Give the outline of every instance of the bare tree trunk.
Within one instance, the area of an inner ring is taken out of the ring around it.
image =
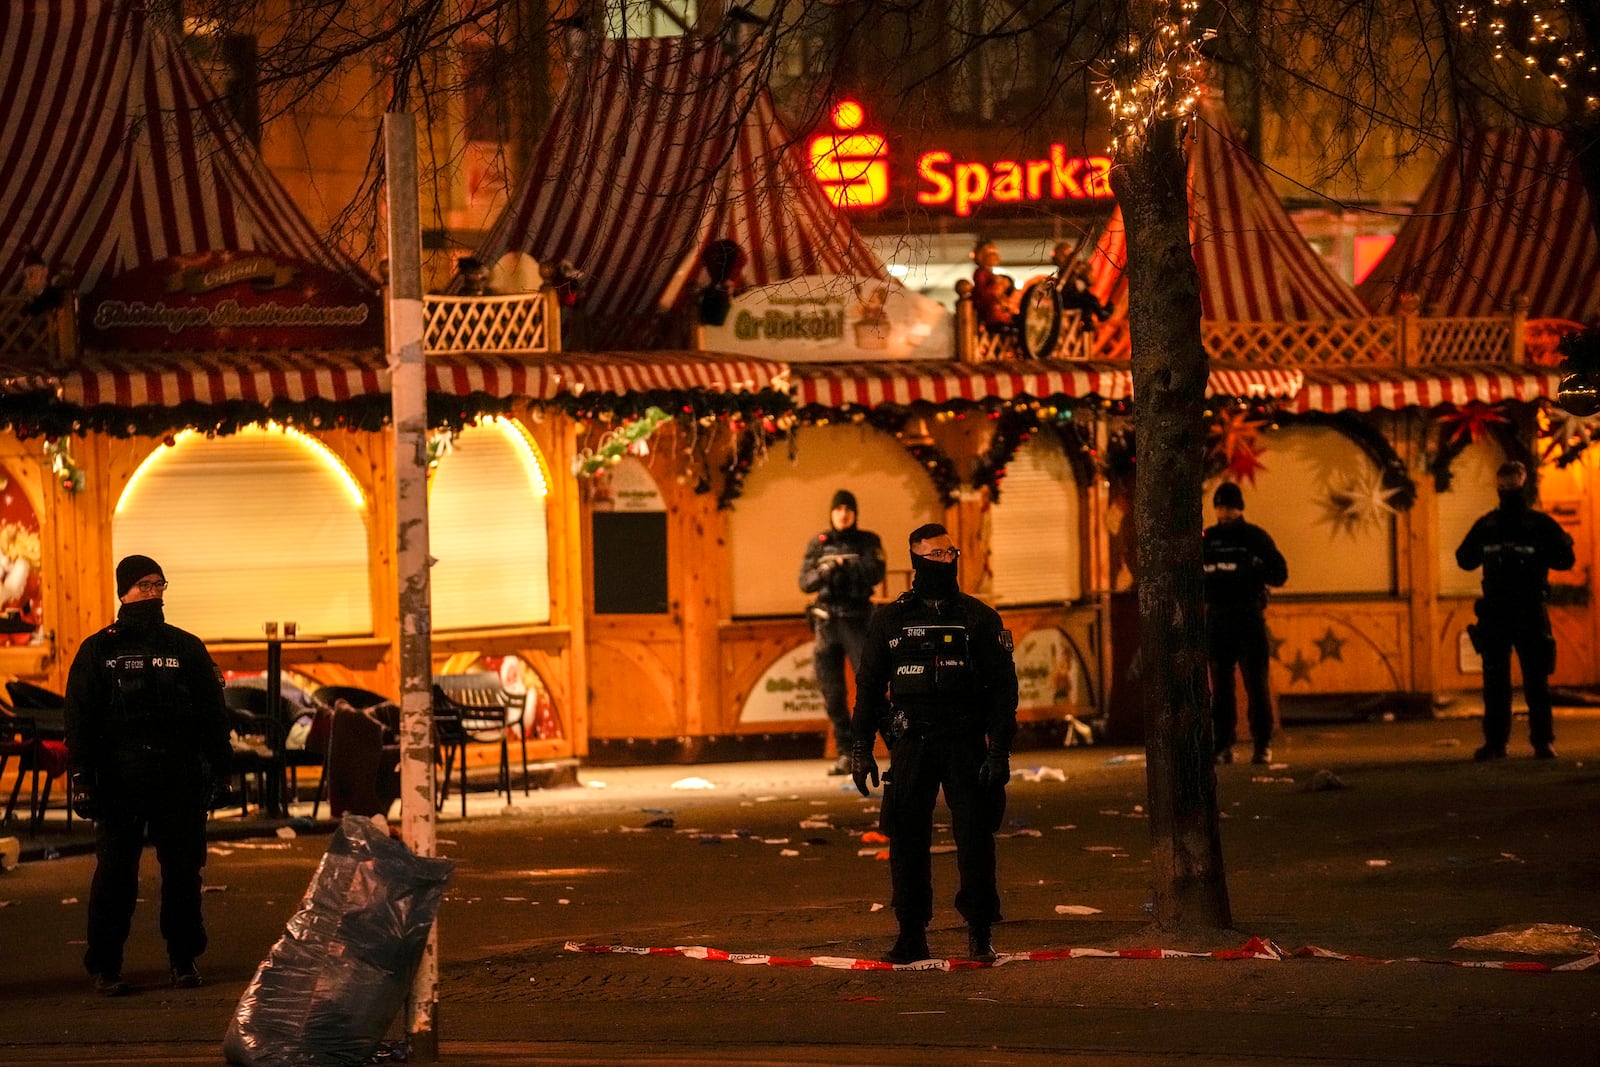
[[[1143,690],[1150,822],[1154,848],[1153,889],[1155,922],[1163,929],[1196,934],[1230,927],[1231,917],[1222,859],[1209,719],[1200,539],[1205,387],[1209,369],[1202,341],[1199,278],[1190,247],[1185,163],[1179,123],[1166,118],[1150,124],[1144,137],[1121,152],[1112,179],[1126,225],[1135,422],[1138,436],[1136,489],[1140,679]]]

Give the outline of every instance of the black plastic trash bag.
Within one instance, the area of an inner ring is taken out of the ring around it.
[[[418,857],[363,816],[345,815],[297,911],[244,992],[223,1041],[227,1062],[244,1067],[341,1067],[367,1062],[405,1002],[454,863],[449,859]]]

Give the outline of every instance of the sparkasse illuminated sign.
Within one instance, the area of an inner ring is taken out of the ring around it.
[[[958,161],[946,150],[925,151],[917,159],[917,171],[922,184],[917,193],[917,202],[929,206],[951,205],[956,215],[964,217],[986,201],[1007,204],[1052,201],[1084,201],[1110,199],[1113,195],[1110,184],[1111,158],[1103,156],[1069,157],[1064,144],[1052,143],[1047,158],[1030,160]]]
[[[965,218],[985,206],[1012,207],[1028,204],[1086,204],[1113,199],[1110,181],[1112,161],[1108,156],[1072,156],[1064,144],[1051,143],[1043,158],[1021,159],[958,158],[951,150],[931,147],[915,155],[916,200],[921,206],[947,209]],[[869,126],[864,105],[847,97],[838,101],[828,113],[832,129],[811,138],[806,149],[810,168],[832,204],[847,210],[877,209],[889,201],[894,164],[890,157],[889,137]],[[898,156],[903,167],[909,154]]]

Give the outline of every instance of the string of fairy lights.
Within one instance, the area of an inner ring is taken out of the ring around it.
[[[1522,0],[1491,0],[1487,3],[1463,3],[1457,5],[1457,26],[1463,33],[1484,37],[1494,60],[1520,66],[1524,79],[1546,78],[1563,92],[1577,91],[1583,96],[1582,105],[1588,112],[1600,111],[1600,55],[1593,50],[1594,42],[1584,42],[1582,32],[1574,32],[1572,12],[1565,0],[1543,0],[1539,4]]]
[[[1203,88],[1205,63],[1201,47],[1216,34],[1197,22],[1199,0],[1178,0],[1160,5],[1149,32],[1137,32],[1131,19],[1116,52],[1097,69],[1095,89],[1110,111],[1113,151],[1128,148],[1141,142],[1150,126],[1160,120],[1190,116],[1199,104]]]

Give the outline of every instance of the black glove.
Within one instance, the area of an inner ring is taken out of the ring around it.
[[[879,769],[870,745],[856,744],[852,750],[852,778],[860,794],[865,797],[871,794],[866,782],[870,776],[873,787],[880,785]]]
[[[1010,778],[1009,753],[995,746],[990,746],[984,763],[979,767],[978,775],[980,784],[987,788],[998,788],[1007,784]]]
[[[79,817],[89,821],[98,821],[102,814],[103,810],[96,796],[93,777],[85,772],[74,772],[69,779],[72,796],[72,811]]]

